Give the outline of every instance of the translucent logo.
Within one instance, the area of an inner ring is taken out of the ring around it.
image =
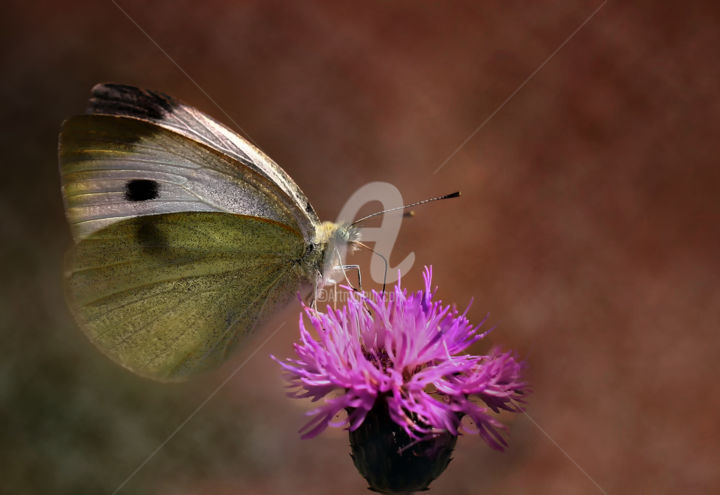
[[[397,211],[383,215],[380,227],[360,227],[361,243],[374,243],[373,249],[388,260],[388,267],[379,256],[372,256],[370,264],[370,276],[375,283],[382,284],[385,279],[388,284],[396,282],[398,275],[398,270],[403,276],[410,270],[415,260],[414,252],[410,252],[400,263],[394,266],[390,263],[391,254],[399,233],[403,216],[401,211]],[[378,181],[369,183],[357,189],[346,202],[338,216],[337,223],[347,223],[353,221],[362,207],[368,203],[379,201],[382,205],[381,209],[386,210],[402,207],[404,203],[400,191],[392,184]]]

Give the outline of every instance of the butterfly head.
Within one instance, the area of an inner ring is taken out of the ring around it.
[[[339,224],[331,222],[324,222],[318,226],[313,243],[313,249],[308,260],[310,266],[316,273],[320,273],[321,277],[318,283],[321,287],[329,284],[333,284],[345,279],[342,267],[345,262],[345,256],[349,246],[351,251],[357,248],[360,237],[359,229],[351,224]]]

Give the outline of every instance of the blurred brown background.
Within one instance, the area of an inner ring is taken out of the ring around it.
[[[379,180],[398,185],[407,202],[460,189],[463,198],[419,209],[416,219],[405,221],[391,261],[395,264],[414,250],[417,262],[403,284],[419,288],[422,264],[433,264],[442,299],[462,305],[475,296],[470,316],[477,322],[489,311],[493,344],[517,349],[529,362],[534,393],[527,411],[553,442],[524,415],[513,419],[508,452],[494,453],[479,438],[461,437],[453,463],[433,487],[434,493],[707,493],[720,490],[719,406],[720,294],[718,287],[718,151],[720,12],[713,2],[609,2],[434,176],[434,170],[552,54],[601,3],[584,1],[512,2],[210,2],[121,0],[120,5],[270,155],[298,181],[323,219],[334,219],[347,197],[367,182]],[[68,316],[61,287],[62,259],[71,242],[63,215],[56,161],[56,136],[61,120],[83,111],[90,86],[101,81],[122,82],[165,91],[229,123],[226,117],[111,1],[6,3],[2,18],[2,193],[0,200],[2,247],[0,401],[2,493],[112,493],[283,320],[287,325],[125,485],[121,493],[226,494],[365,493],[365,484],[351,464],[346,431],[334,430],[306,442],[296,435],[309,405],[285,398],[280,371],[267,355],[288,356],[296,333],[297,306],[289,307],[225,367],[183,385],[158,385],[128,374],[94,350]]]

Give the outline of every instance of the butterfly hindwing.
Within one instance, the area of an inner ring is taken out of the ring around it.
[[[249,332],[262,317],[297,292],[303,278],[297,270],[297,261],[303,254],[305,245],[299,233],[279,223],[253,217],[211,212],[191,212],[135,217],[114,223],[91,234],[80,241],[71,256],[66,276],[68,298],[77,320],[92,342],[111,358],[138,374],[161,380],[177,380],[220,364],[242,334]]]

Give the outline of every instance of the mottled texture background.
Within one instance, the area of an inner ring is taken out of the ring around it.
[[[309,442],[297,438],[307,404],[285,398],[279,370],[267,354],[288,355],[296,332],[297,306],[288,307],[222,369],[181,385],[159,385],[130,375],[96,352],[72,322],[64,303],[61,282],[63,256],[72,243],[63,216],[56,161],[56,135],[62,119],[83,111],[89,88],[98,81],[116,81],[162,90],[229,122],[207,94],[300,183],[322,217],[333,220],[348,196],[365,183],[378,180],[397,184],[407,201],[462,189],[462,198],[418,210],[416,218],[404,222],[391,262],[395,263],[414,250],[417,262],[404,285],[419,288],[422,264],[433,264],[442,299],[463,305],[474,296],[470,317],[477,322],[489,311],[493,344],[517,349],[529,362],[534,391],[528,413],[512,420],[509,451],[497,454],[473,436],[460,438],[453,463],[433,487],[433,493],[707,493],[720,490],[720,439],[718,368],[720,320],[718,198],[720,12],[713,2],[608,2],[574,37],[562,45],[601,3],[588,1],[494,2],[223,2],[121,0],[120,4],[155,41],[155,45],[111,1],[14,3],[4,6],[0,32],[3,160],[0,202],[2,244],[0,410],[3,493],[112,493],[282,321],[287,324],[125,485],[121,493],[316,494],[365,493],[365,484],[351,465],[346,431],[332,430]],[[434,175],[460,143],[487,120],[477,134]],[[527,78],[558,48],[562,48],[527,82]]]

